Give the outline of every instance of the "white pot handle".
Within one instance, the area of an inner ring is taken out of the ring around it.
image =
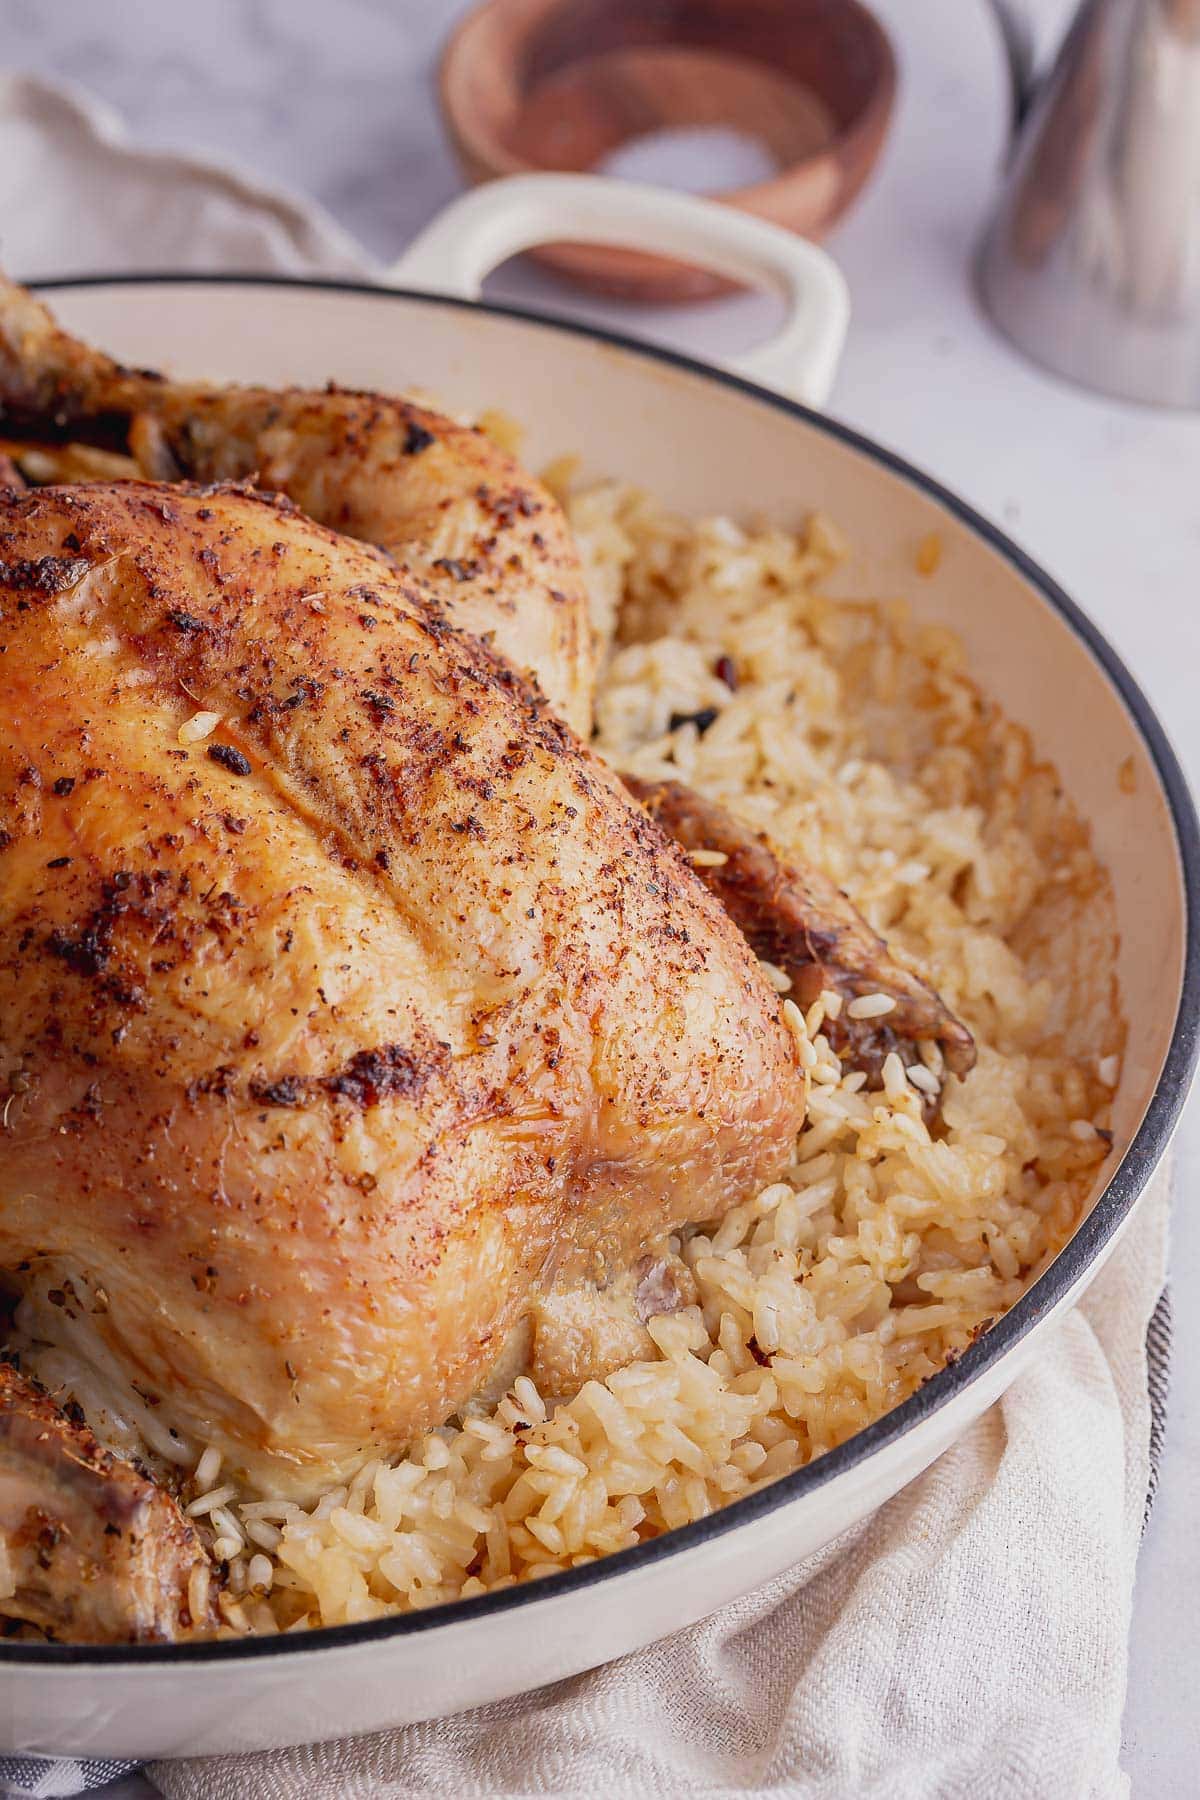
[[[788,305],[782,328],[766,343],[724,364],[740,376],[812,405],[823,405],[833,384],[849,318],[848,291],[838,267],[823,250],[783,229],[721,203],[672,191],[591,175],[534,173],[491,181],[453,201],[423,230],[383,278],[388,282],[478,300],[485,277],[510,256],[550,241],[616,244],[688,261],[738,281],[777,292]]]

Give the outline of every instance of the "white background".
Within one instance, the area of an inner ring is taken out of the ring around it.
[[[1027,367],[987,329],[970,294],[969,259],[999,174],[1006,107],[1001,55],[984,0],[874,0],[897,40],[904,81],[896,126],[879,174],[858,210],[830,242],[852,289],[854,320],[831,411],[917,461],[1005,526],[1098,620],[1145,686],[1200,786],[1200,418],[1118,406],[1069,389]],[[459,185],[437,124],[431,77],[438,43],[462,7],[460,0],[215,0],[195,5],[118,0],[92,5],[0,0],[7,64],[73,78],[113,102],[143,141],[225,154],[315,195],[378,256],[387,260]],[[1136,1600],[1124,1755],[1135,1793],[1167,1800],[1200,1792],[1200,1562],[1193,1533],[1200,1488],[1200,1311],[1190,1301],[1200,1276],[1200,1113],[1194,1105],[1180,1132],[1172,1267],[1177,1321],[1168,1439],[1159,1498],[1143,1547]],[[499,276],[494,291],[548,308],[606,318],[703,354],[746,344],[770,325],[771,304],[744,298],[704,310],[641,314],[593,303],[518,269]],[[1051,39],[1068,0],[1035,0],[1041,35]]]

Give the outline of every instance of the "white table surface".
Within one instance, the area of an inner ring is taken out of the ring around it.
[[[983,0],[874,0],[896,37],[904,73],[898,120],[881,170],[863,202],[830,244],[850,282],[855,316],[831,411],[925,466],[1010,530],[1096,618],[1145,686],[1200,787],[1200,416],[1163,414],[1101,401],[1056,383],[1022,363],[984,324],[969,293],[968,260],[997,178],[1006,110],[1001,61]],[[144,141],[226,154],[315,195],[378,256],[389,257],[459,186],[438,127],[430,77],[437,45],[463,0],[210,0],[194,7],[116,0],[94,7],[0,0],[4,52],[8,65],[76,79],[116,105]],[[1200,1564],[1193,1533],[1200,1482],[1200,1310],[1189,1304],[1189,1280],[1200,1280],[1200,1106],[1194,1103],[1180,1131],[1172,1266],[1177,1320],[1168,1438],[1158,1502],[1143,1545],[1136,1596],[1124,1757],[1135,1794],[1170,1800],[1200,1792]],[[770,324],[771,303],[743,298],[698,311],[645,312],[591,302],[517,269],[496,278],[495,293],[656,335],[703,355],[749,343]],[[1068,0],[1036,0],[1042,35],[1051,34]]]

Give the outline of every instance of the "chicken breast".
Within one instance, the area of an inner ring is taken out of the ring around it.
[[[581,566],[557,501],[482,432],[406,400],[330,387],[320,392],[205,386],[126,368],[60,330],[48,310],[26,290],[0,276],[0,417],[10,429],[63,435],[132,450],[144,474],[158,479],[239,480],[288,495],[311,518],[384,549],[437,590],[450,623],[481,637],[540,687],[552,705],[582,736],[590,731],[594,676],[593,644]]]
[[[660,831],[527,683],[382,556],[252,492],[128,483],[0,494],[0,1259],[37,1330],[137,1397],[183,1446],[218,1445],[228,1469],[256,1487],[305,1499],[447,1416],[479,1382],[535,1296],[584,1280],[602,1285],[672,1227],[718,1215],[787,1168],[806,1100],[795,1044],[747,943]]]

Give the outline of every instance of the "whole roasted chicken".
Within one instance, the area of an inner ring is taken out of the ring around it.
[[[307,1498],[445,1418],[479,1386],[538,1297],[611,1284],[673,1228],[718,1215],[786,1168],[805,1107],[794,1039],[739,923],[576,732],[591,715],[591,652],[580,570],[556,504],[480,434],[402,402],[368,395],[184,388],[122,369],[65,337],[29,295],[0,291],[0,403],[12,430],[128,444],[157,479],[0,491],[0,1267],[26,1336],[64,1348],[113,1419],[136,1417],[169,1460],[215,1444],[236,1477],[268,1492]],[[20,1542],[34,1512],[91,1545],[102,1453],[29,1428],[47,1402],[11,1376],[0,1398],[0,1537]],[[175,1520],[152,1604],[112,1601],[127,1566],[96,1569],[106,1605],[62,1610],[16,1586],[0,1608],[76,1636],[154,1636],[202,1626],[183,1598],[197,1552]],[[794,960],[836,983],[839,941],[886,983],[887,953],[834,918],[815,940],[776,866],[757,897],[773,917],[786,887]],[[908,975],[898,989],[914,1036],[952,1032],[936,998]]]

